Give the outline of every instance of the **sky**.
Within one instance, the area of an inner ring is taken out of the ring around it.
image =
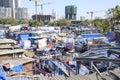
[[[113,8],[117,5],[120,5],[120,0],[39,0],[38,5],[42,3],[50,3],[52,4],[47,4],[43,5],[43,12],[45,15],[52,14],[52,12],[55,12],[57,17],[57,19],[62,18],[66,17],[65,16],[65,6],[72,5],[76,5],[77,7],[77,18],[78,20],[82,19],[80,18],[81,16],[85,18],[86,19],[91,19],[91,18],[90,14],[87,14],[87,12],[91,12],[91,11],[95,12],[93,14],[93,18],[99,17],[101,18],[105,18],[106,16],[106,11],[111,8]],[[27,8],[28,8],[29,17],[33,15],[34,13],[35,15],[35,3],[33,1],[25,0],[21,0],[21,6]],[[38,6],[38,14],[41,13],[41,8],[42,7]]]

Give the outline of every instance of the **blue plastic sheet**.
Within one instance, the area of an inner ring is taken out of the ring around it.
[[[7,77],[7,80],[34,80],[33,77],[25,76],[17,76],[13,77]]]
[[[29,36],[29,34],[19,34],[17,39],[20,44],[20,40],[28,40]]]
[[[110,43],[111,42],[116,40],[116,38],[115,34],[116,36],[115,32],[108,32],[106,36],[108,37]]]
[[[23,70],[23,65],[21,64],[19,65],[18,65],[12,68],[11,71],[14,72],[22,72]]]
[[[6,73],[3,68],[4,67],[0,67],[0,80],[7,80],[6,77]]]
[[[108,32],[106,36],[108,37],[112,37],[113,32],[112,34],[112,32]]]
[[[103,37],[103,34],[97,33],[93,33],[95,34],[84,34],[83,33],[82,38],[93,38],[91,39],[98,37]]]

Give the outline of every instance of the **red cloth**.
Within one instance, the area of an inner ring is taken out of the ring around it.
[[[66,61],[66,64],[69,65],[69,61]]]

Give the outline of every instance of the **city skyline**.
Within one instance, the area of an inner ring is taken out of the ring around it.
[[[80,19],[81,16],[83,16],[88,19],[90,19],[90,14],[87,14],[87,12],[94,11],[92,12],[97,11],[99,12],[97,13],[96,12],[93,16],[93,18],[98,17],[104,18],[106,13],[105,11],[106,11],[111,8],[115,7],[115,6],[120,4],[120,1],[118,0],[92,0],[88,2],[88,0],[80,0],[82,1],[78,0],[73,0],[75,1],[71,0],[66,0],[63,2],[64,1],[52,0],[47,1],[49,0],[38,0],[41,2],[38,2],[38,4],[45,3],[49,2],[53,4],[49,4],[43,5],[43,8],[44,14],[52,14],[53,10],[55,12],[58,18],[65,17],[65,6],[70,5],[76,5],[77,7],[77,19]],[[21,0],[21,4],[23,8],[24,7],[28,8],[28,10],[29,16],[33,16],[31,15],[35,14],[35,5],[33,1],[25,0]],[[40,6],[38,6],[38,14],[41,13]],[[102,11],[104,10],[104,12],[100,12],[99,11],[103,10]]]
[[[21,19],[28,19],[28,13],[27,15],[28,11],[28,8],[22,8],[21,4],[21,0],[0,0],[0,17],[4,18],[2,17],[7,18],[12,17],[18,20]]]

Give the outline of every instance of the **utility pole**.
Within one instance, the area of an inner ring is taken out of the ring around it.
[[[35,3],[35,13],[36,19],[35,17],[36,22],[36,26],[38,30],[37,21],[38,21],[37,14],[38,10],[37,12],[38,0],[28,0],[30,1],[34,1]]]
[[[89,25],[92,25],[93,15],[94,12],[92,11],[86,13],[89,14],[90,14],[91,18],[91,24]]]

